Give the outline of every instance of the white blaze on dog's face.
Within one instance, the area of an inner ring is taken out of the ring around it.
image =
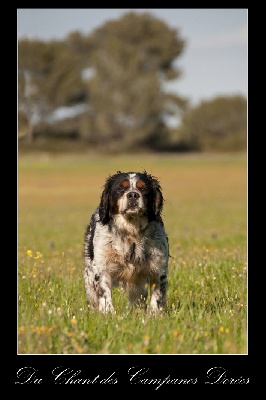
[[[127,178],[123,179],[120,184],[119,192],[122,196],[117,199],[118,205],[118,209],[119,213],[123,214],[132,215],[136,214],[141,215],[145,210],[145,206],[142,191],[145,186],[145,184],[136,173],[130,173]]]

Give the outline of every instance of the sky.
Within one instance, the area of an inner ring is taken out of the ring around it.
[[[210,100],[218,96],[229,96],[239,94],[247,97],[247,62],[248,10],[244,8],[200,9],[166,9],[162,8],[136,9],[132,8],[122,9],[115,8],[99,9],[78,8],[64,9],[17,9],[17,26],[18,38],[25,37],[45,40],[58,39],[64,39],[70,32],[79,31],[86,35],[102,25],[108,20],[117,20],[125,13],[131,11],[140,13],[148,12],[166,23],[169,27],[177,29],[180,37],[187,41],[182,55],[176,59],[177,66],[182,69],[182,75],[178,79],[167,84],[167,90],[174,92],[183,97],[189,99],[191,105],[196,105],[203,101]]]

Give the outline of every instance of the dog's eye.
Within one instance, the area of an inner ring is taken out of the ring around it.
[[[129,188],[130,185],[128,180],[126,179],[122,181],[118,189],[117,190],[118,193],[122,193]]]
[[[118,186],[117,193],[124,193],[125,192],[127,188],[126,188],[122,186],[120,186],[119,188]]]

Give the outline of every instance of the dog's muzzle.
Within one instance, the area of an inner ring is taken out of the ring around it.
[[[139,199],[140,196],[139,193],[135,192],[130,192],[127,194],[127,199],[128,197],[129,201],[133,201]]]
[[[139,207],[139,202],[140,194],[136,192],[132,191],[126,194],[127,197],[128,209],[135,209]]]

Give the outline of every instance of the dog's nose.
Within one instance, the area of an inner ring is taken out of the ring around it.
[[[141,196],[136,192],[130,192],[127,194],[127,198],[130,200],[136,200]]]

